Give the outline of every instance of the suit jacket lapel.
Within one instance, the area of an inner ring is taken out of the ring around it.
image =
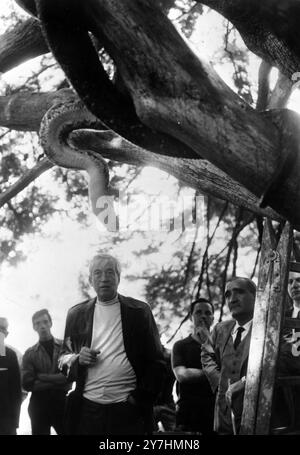
[[[85,305],[89,306],[85,309],[87,310],[86,315],[87,339],[87,346],[91,347],[92,338],[93,328],[93,322],[95,306],[97,299],[96,297],[90,301]]]
[[[134,314],[132,314],[130,306],[127,304],[127,300],[126,297],[122,296],[123,295],[118,294],[118,298],[120,303],[121,315],[122,327],[123,335],[123,339],[125,347],[129,346],[131,338],[132,332],[131,327],[133,322],[132,319],[134,316]]]
[[[251,339],[252,327],[252,323],[251,321],[251,325],[249,330],[244,340],[243,339],[244,343],[243,352],[241,362],[241,366],[247,360],[249,353],[250,343]]]
[[[231,322],[227,327],[227,331],[224,331],[224,344],[223,344],[221,356],[222,356],[226,346],[230,338],[231,334],[232,331],[235,324],[235,323],[234,319],[233,321],[229,321]]]

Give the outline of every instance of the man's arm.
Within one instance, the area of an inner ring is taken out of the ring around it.
[[[71,308],[68,312],[66,320],[64,338],[59,357],[58,362],[58,366],[62,373],[67,377],[69,381],[76,381],[78,377],[79,361],[79,353],[75,353],[73,347],[71,337],[71,329],[73,321],[73,312]]]
[[[192,368],[188,368],[184,366],[178,366],[173,368],[174,373],[176,378],[179,383],[198,383],[202,381],[204,377],[206,378],[205,374],[202,369]]]
[[[230,407],[232,406],[232,402],[241,394],[244,392],[246,379],[247,378],[243,377],[241,379],[233,383],[228,385],[228,388],[225,394],[225,399],[227,403]]]
[[[215,393],[218,387],[220,378],[220,364],[217,357],[217,349],[218,349],[216,341],[217,339],[217,324],[212,331],[211,337],[207,337],[202,339],[201,353],[201,360],[204,372],[210,384],[213,393]]]
[[[142,324],[143,330],[142,330],[144,342],[144,371],[139,385],[135,391],[130,395],[140,403],[153,403],[159,394],[166,374],[166,366],[158,331],[151,309],[147,306],[143,312],[143,320],[136,320],[137,324]]]
[[[206,376],[201,368],[192,368],[186,366],[186,358],[184,349],[181,341],[179,341],[174,344],[171,354],[171,360],[172,368],[176,378],[179,383],[199,383],[203,381],[203,378],[206,382]]]
[[[33,392],[46,390],[53,387],[52,383],[48,382],[44,382],[39,379],[34,364],[30,351],[26,351],[23,357],[22,364],[22,386],[24,390]]]
[[[40,373],[38,374],[37,375],[37,379],[40,381],[50,383],[54,385],[62,385],[67,383],[68,382],[66,377],[61,373],[45,374],[47,373]]]
[[[11,359],[9,367],[9,385],[11,398],[12,400],[10,412],[12,417],[12,420],[16,429],[19,425],[19,421],[20,409],[22,401],[21,379],[21,375],[20,368],[17,357],[14,351],[12,351]]]

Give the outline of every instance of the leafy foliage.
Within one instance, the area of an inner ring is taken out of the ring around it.
[[[207,211],[205,221],[206,236],[200,241],[195,238],[193,242],[185,243],[171,232],[159,237],[139,230],[120,232],[110,236],[109,240],[102,239],[101,247],[102,251],[110,251],[112,245],[119,248],[124,244],[131,244],[131,259],[124,254],[123,262],[127,264],[123,272],[129,283],[143,280],[145,297],[152,307],[159,323],[161,331],[170,333],[172,318],[180,318],[186,315],[190,302],[200,294],[212,300],[222,316],[224,303],[222,292],[226,278],[235,271],[240,255],[239,250],[246,251],[250,244],[257,249],[257,230],[253,219],[246,213],[242,213],[232,206],[224,206],[224,202],[216,199],[208,198],[206,206]],[[0,261],[7,261],[14,264],[25,257],[22,248],[22,241],[27,235],[40,233],[49,219],[56,213],[71,218],[84,226],[88,225],[88,200],[87,181],[83,173],[55,168],[48,174],[52,192],[45,190],[38,180],[9,202],[1,211]],[[36,142],[36,134],[3,131],[1,148],[2,160],[0,171],[0,190],[4,191],[34,165],[43,152]],[[3,95],[16,93],[20,90],[29,90],[37,92],[45,90],[55,90],[69,84],[51,56],[48,55],[35,60],[35,64],[20,79],[10,82],[4,80],[0,81],[0,90]],[[247,70],[249,51],[240,47],[236,31],[227,24],[224,28],[224,45],[216,57],[220,63],[230,62],[233,68],[232,77],[238,94],[244,98],[248,103],[253,104],[253,89]],[[206,9],[198,2],[187,0],[157,0],[165,12],[186,38],[190,38],[194,31],[198,20]],[[111,174],[111,184],[115,192],[126,190],[131,197],[141,193],[141,189],[133,184],[139,176],[142,170],[136,167],[109,162]],[[99,49],[99,57],[110,78],[122,89],[114,63],[103,49]],[[82,274],[79,277],[79,286],[84,297],[90,297],[90,289],[87,277]],[[156,259],[167,243],[172,254],[170,258],[166,258],[162,267]],[[145,272],[138,268],[129,268],[129,263],[138,264],[140,260],[146,261]],[[182,184],[177,184],[178,197],[182,189]]]

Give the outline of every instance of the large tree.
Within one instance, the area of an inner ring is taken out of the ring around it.
[[[101,132],[90,132],[81,129],[72,134],[72,143],[79,147],[92,150],[108,158],[136,165],[152,164],[174,175],[185,184],[212,195],[225,199],[254,212],[278,220],[286,218],[296,225],[300,225],[299,173],[300,167],[298,148],[299,116],[284,108],[286,96],[276,101],[277,109],[262,110],[268,105],[264,101],[256,110],[230,89],[210,66],[195,55],[165,14],[178,3],[170,0],[131,0],[39,1],[23,0],[23,4],[40,19],[31,18],[19,21],[14,28],[1,36],[0,53],[0,71],[5,72],[28,60],[51,50],[77,93],[87,106],[104,124]],[[282,77],[291,79],[298,70],[299,53],[297,19],[300,15],[299,2],[295,0],[258,2],[253,0],[201,1],[222,14],[237,28],[249,48],[266,61],[270,68],[275,65],[281,72]],[[38,131],[45,112],[52,106],[76,98],[70,89],[63,88],[55,92],[23,93],[8,94],[0,98],[0,126],[21,131]],[[1,196],[0,204],[6,203],[35,177],[52,165],[45,157]],[[115,77],[110,76],[99,55],[104,52],[113,63]],[[283,93],[289,92],[291,84],[288,80]],[[193,8],[200,6],[198,2],[186,2]],[[262,70],[262,85],[267,80]]]

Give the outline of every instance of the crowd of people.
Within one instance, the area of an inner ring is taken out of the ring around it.
[[[245,277],[233,277],[226,283],[225,298],[231,318],[214,325],[214,304],[208,299],[200,297],[191,303],[189,313],[192,324],[191,335],[174,343],[171,353],[162,346],[154,317],[147,303],[121,295],[118,291],[121,273],[120,262],[109,254],[97,254],[90,262],[89,280],[97,296],[71,307],[67,315],[63,340],[56,339],[52,334],[52,319],[47,309],[41,309],[32,315],[32,325],[38,336],[37,343],[25,351],[21,363],[14,349],[5,344],[8,333],[8,320],[0,316],[0,435],[17,435],[22,399],[30,392],[28,411],[33,435],[50,435],[52,427],[58,435],[80,434],[85,435],[150,435],[158,432],[207,435],[238,434],[240,429],[256,290],[255,282]],[[294,328],[290,334],[284,333],[279,367],[285,374],[300,373],[300,334]],[[300,317],[300,274],[289,272],[288,293],[293,303],[289,316]],[[276,424],[282,424],[282,401],[279,397],[281,391],[276,389],[275,404]]]

